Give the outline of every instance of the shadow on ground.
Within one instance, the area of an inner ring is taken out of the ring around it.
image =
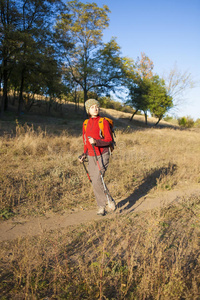
[[[148,174],[141,184],[139,186],[131,195],[117,204],[120,213],[121,213],[127,210],[131,211],[135,209],[130,210],[137,201],[141,198],[148,194],[149,191],[154,188],[157,184],[157,179],[166,177],[168,175],[173,175],[177,168],[178,167],[174,164],[169,163],[168,167],[164,167],[157,170],[155,170],[150,174]]]

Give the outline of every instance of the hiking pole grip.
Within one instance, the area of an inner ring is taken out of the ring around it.
[[[84,160],[83,159],[82,163],[88,178],[91,183],[92,183],[92,181],[89,175],[89,173],[85,165]],[[82,155],[81,155],[77,158],[81,159],[82,157]]]

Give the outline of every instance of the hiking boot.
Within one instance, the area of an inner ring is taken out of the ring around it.
[[[116,209],[116,205],[114,200],[109,200],[108,203],[108,208],[113,211],[117,210]]]
[[[105,214],[105,208],[103,207],[99,207],[98,212],[97,210],[97,215],[101,215],[104,216]]]

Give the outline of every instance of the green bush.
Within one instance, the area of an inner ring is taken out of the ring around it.
[[[183,117],[178,119],[178,123],[181,127],[190,128],[194,127],[194,120],[190,117]]]
[[[200,118],[199,118],[195,121],[194,126],[194,127],[199,128],[200,128]]]

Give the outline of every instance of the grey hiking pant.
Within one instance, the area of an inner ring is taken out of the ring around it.
[[[93,156],[88,156],[88,169],[90,177],[92,181],[93,189],[94,193],[97,203],[98,206],[105,207],[105,206],[107,202],[107,197],[104,191],[104,189],[98,166],[96,160],[97,159]],[[101,170],[103,177],[108,166],[109,162],[110,153],[108,152],[98,156],[97,156]]]

